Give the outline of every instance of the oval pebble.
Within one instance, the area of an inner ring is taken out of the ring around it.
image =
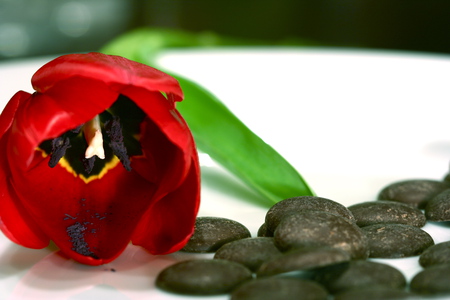
[[[250,270],[255,271],[259,268],[262,263],[282,254],[274,243],[274,239],[270,237],[260,237],[256,238],[249,238],[237,240],[226,244],[219,248],[215,254],[213,259],[224,259],[240,263],[248,267]]]
[[[320,269],[315,275],[314,279],[323,285],[333,294],[354,288],[376,285],[402,289],[406,287],[406,279],[402,272],[395,268],[389,265],[372,261],[362,260],[354,260],[347,263],[344,263]]]
[[[364,232],[368,239],[371,258],[394,258],[409,257],[419,255],[426,249],[435,244],[432,237],[426,232],[419,228],[413,226],[401,224],[376,224],[368,226],[362,227],[362,231]]]
[[[356,224],[361,227],[376,224],[392,223],[399,224],[404,224],[419,227],[423,227],[426,223],[426,218],[423,212],[417,208],[411,206],[407,204],[399,202],[377,200],[379,201],[371,201],[359,203],[348,207],[348,208],[352,213],[356,220]]]
[[[263,223],[259,228],[257,232],[257,236],[260,237],[273,237],[273,232],[270,232],[268,231],[266,223]]]
[[[280,250],[285,251],[295,248],[315,246],[328,246],[338,248],[348,252],[354,259],[364,258],[368,258],[368,243],[366,237],[358,226],[353,222],[340,216],[330,213],[322,211],[307,211],[300,213],[294,213],[287,216],[281,221],[274,233],[275,243]]]
[[[214,295],[228,293],[245,281],[252,279],[252,273],[248,268],[238,263],[222,260],[205,259],[207,260],[190,260],[177,263],[168,267],[160,272],[156,279],[156,286],[161,289],[173,293],[187,295]]]
[[[296,271],[306,271],[339,263],[350,261],[351,257],[349,253],[340,249],[325,247],[315,248],[308,248],[296,249],[263,263],[257,271],[256,273],[258,277],[272,276],[274,275]]]
[[[413,293],[424,295],[435,296],[450,295],[450,264],[443,264],[429,267],[416,274],[412,279],[410,283],[410,288]]]
[[[267,232],[274,232],[277,226],[286,215],[297,212],[312,211],[323,211],[333,213],[341,216],[351,221],[355,221],[354,217],[348,209],[343,205],[330,199],[313,196],[299,196],[301,197],[288,198],[277,203],[270,208],[266,214],[265,222],[267,227]]]
[[[450,263],[450,241],[439,243],[428,248],[420,255],[419,259],[419,263],[422,267],[426,268],[430,266],[441,264]]]
[[[378,200],[386,200],[402,202],[418,208],[423,209],[429,200],[446,189],[450,188],[450,183],[435,180],[419,179],[406,180],[395,182],[383,188],[378,195]]]
[[[342,292],[338,294],[334,297],[334,300],[394,300],[407,299],[411,300],[413,299],[420,300],[414,294],[410,293],[405,290],[401,289],[396,289],[383,286],[372,286],[368,287],[365,287],[348,290]]]
[[[295,300],[299,299],[308,300],[326,300],[328,296],[328,292],[320,285],[313,281],[295,278],[269,277],[250,281],[243,284],[232,292],[231,296],[231,300],[274,300],[278,299],[287,300]]]
[[[437,222],[450,221],[450,188],[437,195],[427,202],[427,204],[425,207],[425,213],[427,220]]]
[[[214,217],[198,217],[195,222],[194,233],[182,250],[186,252],[201,253],[209,253],[214,252],[223,245],[229,242],[240,239],[251,237],[250,231],[242,224],[236,221],[224,218]]]

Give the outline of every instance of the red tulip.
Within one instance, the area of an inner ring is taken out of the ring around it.
[[[33,75],[32,83],[36,93],[30,94],[19,90],[7,104],[0,117],[0,227],[4,234],[15,243],[31,248],[44,248],[52,240],[66,256],[84,264],[99,265],[112,261],[123,251],[129,242],[143,247],[153,254],[165,254],[180,250],[191,236],[199,204],[200,192],[199,168],[196,149],[190,130],[176,109],[175,103],[182,100],[182,92],[177,81],[168,75],[151,67],[116,56],[110,56],[98,53],[64,55],[46,64]]]

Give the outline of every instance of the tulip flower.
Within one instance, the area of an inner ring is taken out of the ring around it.
[[[196,149],[190,130],[175,106],[183,97],[180,86],[174,78],[151,67],[117,56],[94,53],[64,55],[46,64],[33,75],[32,82],[35,94],[20,91],[13,96],[0,116],[0,229],[13,242],[29,248],[43,248],[53,241],[65,256],[84,264],[99,265],[110,262],[120,255],[130,242],[143,247],[153,254],[167,254],[181,249],[191,236],[199,205],[200,191],[199,167]]]

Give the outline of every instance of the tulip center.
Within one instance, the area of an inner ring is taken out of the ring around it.
[[[89,121],[74,128],[53,139],[42,142],[39,147],[40,150],[50,157],[48,163],[49,167],[53,168],[59,164],[61,165],[76,175],[80,175],[84,179],[94,178],[100,176],[120,162],[127,171],[131,171],[131,156],[142,155],[142,153],[139,141],[140,125],[146,115],[135,103],[125,96],[120,95],[113,105],[109,108]]]
[[[84,136],[88,144],[88,146],[85,152],[85,159],[89,159],[95,156],[101,159],[105,159],[105,152],[103,146],[103,138],[99,116],[97,114],[93,119],[89,121],[83,126],[83,130]]]

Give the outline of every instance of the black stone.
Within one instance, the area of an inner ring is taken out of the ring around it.
[[[430,296],[443,296],[445,295],[450,296],[450,264],[442,264],[428,267],[415,275],[412,279],[410,283],[410,287],[411,291],[417,294],[425,295]]]
[[[407,180],[395,182],[383,188],[378,195],[378,200],[385,200],[402,202],[418,208],[423,209],[428,201],[438,194],[445,190],[450,188],[450,183],[442,181],[421,179],[411,180]]]
[[[413,226],[401,224],[375,224],[368,226],[362,227],[362,230],[368,239],[370,252],[370,257],[375,258],[398,258],[416,256],[421,254],[426,249],[435,244],[432,237],[426,232],[419,228]]]
[[[251,237],[250,231],[242,224],[236,221],[224,218],[212,217],[198,217],[195,222],[194,233],[182,250],[186,252],[203,253],[207,253],[214,252],[227,243],[237,240]]]
[[[383,286],[369,286],[360,288],[343,291],[342,293],[337,294],[334,298],[334,300],[394,300],[407,299],[411,300],[414,299],[419,300],[420,298],[415,297],[415,295],[406,291],[402,289],[396,289]]]
[[[391,288],[402,289],[406,288],[406,279],[402,272],[391,266],[386,264],[364,260],[355,260],[348,262],[319,269],[314,278],[316,280],[327,288],[331,293],[335,294],[350,289],[368,286],[383,286]]]
[[[437,222],[450,221],[450,189],[447,189],[437,195],[428,201],[425,207],[425,215],[428,220]]]
[[[341,216],[351,221],[355,221],[355,219],[350,211],[346,207],[339,203],[329,199],[313,196],[302,196],[300,197],[288,198],[277,203],[270,208],[266,215],[265,220],[268,232],[274,232],[278,225],[285,216],[296,212],[315,211],[323,211],[333,213]]]
[[[258,237],[256,238],[249,238],[237,240],[224,245],[218,249],[214,256],[215,259],[224,259],[240,263],[246,266],[252,271],[256,271],[262,263],[282,254],[274,244],[274,240],[270,237]]]
[[[267,229],[267,225],[268,224],[264,223],[259,227],[257,234],[258,237],[273,237],[273,232],[271,232]]]
[[[327,247],[312,247],[310,248],[303,248],[290,251],[274,258],[262,264],[256,273],[258,277],[263,277],[292,272],[297,271],[310,271],[318,268],[349,261],[351,260],[350,254],[340,249]]]
[[[423,227],[426,222],[425,216],[421,210],[404,203],[389,201],[384,201],[380,200],[378,201],[372,201],[360,203],[348,207],[356,219],[356,224],[361,227],[376,224],[383,224],[387,223],[404,224],[419,227]]]
[[[270,277],[266,278],[258,279],[246,282],[233,291],[231,295],[231,300],[295,300],[299,299],[308,300],[326,300],[328,296],[328,292],[319,284],[313,281],[295,278]]]
[[[420,255],[419,262],[420,265],[425,268],[435,265],[450,263],[450,241],[439,243],[428,248]]]
[[[359,227],[353,222],[346,218],[330,213],[322,211],[306,211],[301,213],[294,213],[287,216],[280,222],[274,234],[275,243],[280,250],[285,251],[297,248],[315,246],[313,247],[327,246],[341,249],[348,252],[354,259],[367,258],[369,254],[367,239]]]
[[[161,289],[173,293],[187,295],[216,295],[230,292],[240,284],[248,280],[252,280],[252,272],[247,268],[241,264],[225,260],[214,260],[210,259],[206,260],[190,260],[177,263],[168,267],[159,273],[156,279],[156,286]]]

